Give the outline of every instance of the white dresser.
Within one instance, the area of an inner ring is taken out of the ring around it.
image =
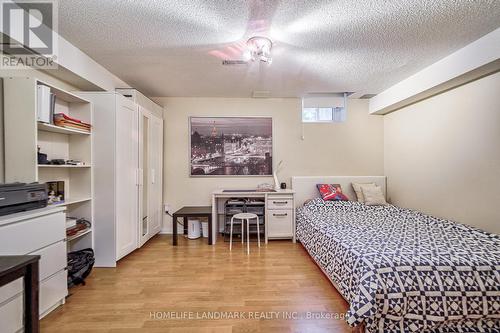
[[[39,268],[40,293],[39,304],[40,319],[57,307],[65,302],[65,298],[68,294],[67,283],[67,257],[65,223],[65,207],[55,207],[35,210],[0,217],[0,255],[24,255],[29,254],[40,255]],[[23,325],[23,282],[21,278],[0,288],[0,314],[1,332],[6,333],[22,331]]]

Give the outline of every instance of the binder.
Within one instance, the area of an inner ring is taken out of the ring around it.
[[[49,118],[50,124],[54,124],[55,105],[56,101],[56,96],[54,93],[50,93],[50,113]]]
[[[50,87],[43,85],[37,85],[37,121],[45,123],[50,123],[50,114],[51,104]]]

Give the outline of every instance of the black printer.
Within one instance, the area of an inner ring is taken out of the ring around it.
[[[46,184],[30,183],[32,184],[18,183],[13,183],[9,184],[0,184],[0,216],[18,212],[31,210],[46,207],[47,205],[47,193]]]

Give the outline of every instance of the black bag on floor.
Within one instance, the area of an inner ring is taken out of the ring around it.
[[[85,278],[89,275],[91,271],[95,261],[94,256],[94,251],[90,248],[85,249],[68,253],[68,287],[80,284],[85,285]]]

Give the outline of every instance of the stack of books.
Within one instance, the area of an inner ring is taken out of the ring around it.
[[[54,114],[54,125],[66,128],[79,130],[81,131],[90,132],[91,128],[91,125],[80,120],[75,118],[70,117],[67,115],[63,113],[56,113],[58,114]]]
[[[66,220],[66,233],[67,237],[71,237],[75,235],[80,234],[86,231],[91,228],[91,223],[83,219],[79,219],[71,217],[67,217]]]

